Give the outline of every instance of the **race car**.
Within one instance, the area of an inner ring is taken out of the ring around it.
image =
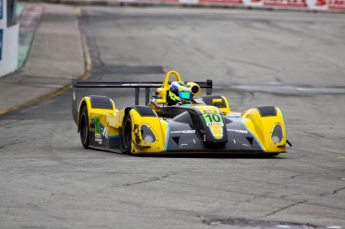
[[[274,156],[286,152],[286,146],[291,144],[287,139],[283,117],[280,108],[273,106],[261,106],[249,109],[241,113],[231,111],[228,101],[223,95],[212,95],[212,79],[205,82],[183,82],[178,72],[173,70],[167,73],[163,82],[78,82],[73,79],[72,102],[72,113],[82,145],[86,148],[93,148],[120,153],[135,154],[157,154],[161,155],[176,154],[255,154],[269,156]],[[83,97],[77,107],[77,94],[78,88],[135,88],[135,105],[128,106],[118,110],[116,104],[112,99],[105,96],[91,95]],[[139,90],[145,88],[146,105],[139,105]],[[198,97],[202,88],[206,88],[206,95]],[[156,89],[151,98],[149,96],[151,87]],[[170,82],[174,75],[176,80]]]

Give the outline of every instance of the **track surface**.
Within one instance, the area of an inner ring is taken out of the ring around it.
[[[212,9],[166,8],[122,8],[84,7],[81,22],[81,30],[87,35],[93,63],[93,74],[90,80],[162,80],[164,72],[174,68],[179,71],[183,79],[190,81],[211,78],[216,86],[224,88],[233,85],[277,85],[273,93],[222,89],[214,90],[214,94],[222,94],[228,97],[233,110],[242,111],[248,108],[266,104],[277,105],[282,109],[287,127],[288,138],[294,145],[289,152],[270,159],[250,158],[154,157],[137,157],[92,150],[83,150],[71,116],[70,92],[47,102],[0,117],[0,228],[181,228],[317,228],[345,228],[345,98],[344,94],[320,94],[330,88],[345,89],[345,16],[338,14],[316,14],[301,12],[278,12]],[[133,90],[104,90],[103,92],[93,91],[92,94],[106,94],[114,99],[118,108],[134,103]],[[299,87],[306,88],[306,92],[279,94],[280,86]],[[321,87],[314,94],[309,94],[307,88]]]

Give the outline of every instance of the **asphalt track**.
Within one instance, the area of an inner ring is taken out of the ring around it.
[[[345,228],[345,105],[345,64],[345,24],[344,15],[338,14],[294,12],[257,11],[225,9],[143,7],[139,8],[82,7],[80,22],[81,31],[86,35],[93,65],[91,80],[124,80],[135,81],[163,79],[163,73],[171,69],[177,70],[186,81],[212,78],[216,87],[213,94],[222,94],[227,97],[233,110],[240,111],[260,105],[275,105],[281,108],[286,122],[288,138],[294,146],[286,153],[274,158],[206,157],[139,157],[82,149],[71,114],[70,91],[47,101],[1,116],[0,169],[0,228],[184,228]],[[80,94],[106,94],[114,99],[117,107],[133,104],[134,98],[132,90],[107,90],[100,91],[85,91]]]

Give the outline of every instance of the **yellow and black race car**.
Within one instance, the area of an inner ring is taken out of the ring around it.
[[[188,82],[181,86],[189,90],[192,95],[187,104],[182,101],[170,96],[173,86],[169,80],[174,74],[177,82],[182,82],[180,75],[175,71],[169,71],[163,82],[81,82],[73,81],[73,88],[72,113],[80,135],[81,142],[84,147],[131,154],[190,154],[195,153],[218,154],[258,154],[272,156],[286,152],[286,145],[291,145],[286,136],[285,126],[282,114],[279,108],[274,106],[262,106],[249,109],[241,113],[232,112],[226,98],[219,95],[212,95],[212,79],[205,82]],[[92,95],[83,97],[77,108],[77,88],[135,88],[135,105],[126,107],[118,110],[114,101],[109,97]],[[146,88],[146,106],[139,105],[139,88]],[[202,88],[206,88],[206,96],[196,97],[200,92]],[[150,88],[157,88],[150,100]]]

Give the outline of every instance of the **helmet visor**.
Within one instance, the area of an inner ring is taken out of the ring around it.
[[[187,100],[190,100],[191,98],[191,92],[181,91],[180,92],[179,90],[178,95],[181,99]]]

